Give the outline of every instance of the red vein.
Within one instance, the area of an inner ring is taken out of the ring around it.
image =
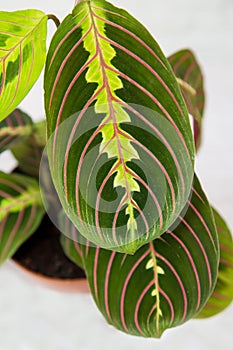
[[[166,178],[170,189],[172,198],[173,206],[173,210],[174,212],[175,200],[175,192],[172,181],[171,181],[170,177],[165,168],[155,155],[148,149],[138,141],[136,139],[132,139],[132,143],[133,142],[139,146],[142,149],[156,162]]]
[[[98,300],[98,284],[97,280],[98,274],[97,276],[98,265],[99,253],[100,249],[101,248],[97,247],[95,253],[94,263],[93,278],[94,288],[94,292],[97,302]]]
[[[56,56],[58,51],[66,40],[68,39],[70,35],[82,25],[86,18],[87,18],[88,14],[86,14],[79,23],[68,32],[62,39],[59,43],[54,52],[52,57],[50,61],[48,70],[50,69],[53,62]]]
[[[187,315],[188,303],[188,301],[186,291],[182,281],[179,275],[176,270],[173,266],[165,257],[161,255],[156,252],[156,257],[157,257],[165,263],[169,268],[172,272],[176,278],[181,290],[183,298],[183,304],[184,309],[182,318],[182,322],[184,321]]]
[[[228,300],[232,298],[228,298],[230,297],[216,292],[215,290],[212,294],[212,296],[216,298],[216,299],[223,300]]]
[[[15,109],[13,113],[16,119],[18,125],[23,126],[24,126],[24,124],[20,113],[18,109]],[[10,121],[10,118],[9,119]]]
[[[106,66],[101,46],[99,42],[99,39],[100,35],[96,26],[91,7],[90,8],[90,12],[94,29],[95,40],[97,51],[99,57],[102,74],[103,82],[103,84],[106,90],[107,98],[110,111],[110,116],[112,120],[114,128],[114,133],[116,140],[118,148],[119,160],[124,170],[123,174],[125,183],[125,188],[127,195],[128,198],[131,198],[131,192],[129,188],[128,180],[126,176],[126,165],[125,165],[121,147],[122,147],[121,143],[119,139],[119,127],[118,129],[115,113],[114,107],[112,101],[112,95],[111,90],[109,84],[108,77],[105,70]],[[98,212],[97,214],[97,219],[98,217]]]
[[[187,67],[186,72],[183,79],[187,82],[190,76],[190,75],[195,67],[197,66],[197,62],[195,61],[193,62],[192,62],[188,68]]]
[[[64,167],[64,189],[67,202],[68,202],[68,198],[67,177],[67,171],[69,155],[71,147],[73,142],[74,136],[77,130],[77,128],[88,106],[84,107],[77,120],[76,121],[69,138],[67,145],[65,154]],[[101,124],[95,131],[89,139],[87,143],[86,143],[79,160],[78,166],[77,173],[78,178],[77,183],[79,182],[79,177],[81,172],[81,168],[85,157],[85,155],[90,145],[95,138],[105,125]],[[95,100],[95,97],[92,97],[91,100]]]
[[[187,154],[189,157],[190,159],[190,155],[186,144],[183,136],[172,117],[170,115],[163,105],[161,104],[155,96],[142,86],[138,83],[123,73],[118,70],[106,65],[105,63],[105,67],[114,73],[117,74],[124,79],[128,81],[133,85],[146,94],[157,106],[163,113],[167,118],[173,126],[176,132],[180,139],[183,144]]]
[[[135,173],[128,168],[126,171],[142,184],[147,190],[150,194],[153,200],[158,211],[159,218],[160,222],[160,230],[162,230],[163,224],[163,220],[162,211],[159,203],[157,199],[157,198],[154,193],[145,181]]]
[[[0,190],[0,196],[4,198],[12,198],[13,196],[11,194],[4,191]]]
[[[111,26],[115,27],[132,37],[137,41],[150,52],[163,67],[167,70],[167,68],[160,58],[158,56],[150,46],[146,44],[143,40],[134,33],[118,24],[110,21],[110,20],[105,19],[95,14],[96,17],[100,20],[110,25]]]
[[[77,231],[74,225],[72,223],[71,225],[72,239],[76,250],[79,256],[82,258],[83,255],[82,252],[81,248],[78,242],[77,243],[76,235]],[[68,219],[67,220],[68,222]]]
[[[188,202],[189,205],[198,217],[202,223],[206,231],[207,232],[213,246],[216,253],[216,248],[215,243],[213,239],[213,237],[203,217],[195,206],[189,201]]]
[[[108,318],[111,319],[109,307],[109,280],[112,266],[114,258],[115,258],[116,252],[112,252],[110,256],[109,262],[108,264],[105,278],[104,293],[105,307],[107,315]]]
[[[114,138],[114,134],[108,141],[98,154],[98,155],[95,160],[93,164],[89,173],[87,184],[87,189],[89,186],[90,182],[92,175],[92,174],[97,163],[101,156],[102,155],[104,154],[106,149],[112,141]]]
[[[102,182],[97,195],[95,209],[95,222],[97,230],[100,240],[103,240],[103,237],[100,229],[99,222],[99,208],[101,196],[103,190],[107,182],[111,176],[112,176],[119,166],[119,161],[118,161],[111,170],[108,174],[104,179]]]
[[[125,321],[125,311],[124,309],[125,297],[130,279],[132,278],[133,274],[138,267],[141,263],[150,253],[150,249],[148,249],[136,262],[131,269],[128,274],[125,280],[122,290],[120,302],[120,314],[122,325],[125,331],[128,332],[128,328]],[[126,258],[127,260],[127,257]]]
[[[7,58],[14,50],[17,46],[21,46],[21,45],[25,39],[26,40],[31,34],[32,36],[33,31],[34,31],[39,27],[41,23],[45,18],[44,16],[40,21],[40,22],[37,23],[36,26],[30,26],[30,25],[27,27],[33,27],[33,30],[32,30],[25,35],[22,40],[18,42],[15,46],[8,50],[5,50],[1,48],[1,50],[6,52],[10,50],[10,52],[5,56],[0,58],[0,62],[2,61],[4,62]],[[28,17],[25,16],[25,19],[26,17],[28,21]],[[32,19],[34,18],[29,18]],[[38,17],[37,20],[38,22]]]
[[[126,53],[130,56],[134,58],[134,59],[145,67],[148,71],[152,73],[164,88],[170,96],[175,104],[180,113],[183,118],[184,116],[184,114],[177,100],[172,92],[165,82],[157,72],[145,61],[140,57],[131,51],[114,41],[108,38],[101,35],[99,35],[103,40],[118,48]]]
[[[184,243],[179,237],[169,230],[168,229],[168,234],[172,236],[179,244],[184,250],[191,264],[194,274],[196,280],[197,290],[197,300],[196,311],[199,309],[201,300],[201,286],[199,277],[197,269],[195,263],[191,254],[188,249]]]
[[[192,228],[180,215],[179,218],[188,229],[191,234],[192,234],[199,246],[201,250],[205,260],[208,274],[209,280],[209,284],[211,288],[212,285],[212,277],[210,265],[207,254],[202,244],[202,243],[196,233]]]
[[[24,233],[22,236],[24,237],[25,236],[28,234],[28,229],[29,231],[32,225],[34,220],[37,213],[38,208],[39,209],[36,204],[35,204],[31,206],[31,210],[29,219],[25,228],[23,229]]]
[[[120,210],[125,203],[126,205],[127,196],[125,195],[120,202],[116,210],[116,213],[115,213],[112,225],[112,231],[114,243],[117,245],[115,246],[119,246],[119,243],[117,239],[116,230],[116,225]]]
[[[222,250],[223,250],[228,253],[232,255],[233,257],[233,249],[223,244],[220,244],[221,251]]]
[[[7,23],[19,26],[19,22],[15,22],[6,20],[0,20],[0,22]],[[34,25],[31,25],[20,23],[20,26],[25,27],[34,27]]]
[[[61,64],[57,73],[56,76],[55,80],[53,84],[52,90],[50,95],[49,106],[49,111],[50,111],[54,96],[55,91],[57,87],[58,82],[61,76],[63,70],[68,61],[73,54],[83,41],[90,32],[92,28],[92,25],[88,30],[79,40],[72,48],[66,56],[62,63]]]
[[[3,140],[0,142],[0,148],[2,148],[6,146],[8,144],[15,139],[15,136],[9,136],[7,137]]]
[[[5,32],[1,30],[0,29],[0,33],[11,36],[12,37],[20,37],[18,38],[22,37],[21,38],[25,36],[21,35],[20,35],[13,33]]]
[[[56,147],[56,143],[58,131],[59,124],[60,124],[63,111],[67,99],[72,89],[79,77],[92,61],[95,59],[96,55],[95,54],[92,58],[85,63],[75,76],[69,85],[64,96],[62,100],[62,103],[60,107],[56,123],[54,134],[54,139],[53,144],[54,142],[53,155],[53,160],[55,159]],[[87,105],[89,106],[92,102],[93,100],[93,96],[86,104],[83,108],[81,114],[85,114],[83,113],[87,110],[84,110]]]
[[[118,16],[122,18],[126,19],[128,18],[118,13],[108,10],[104,8],[102,8],[95,6],[92,5],[92,8],[98,10],[108,13]]]
[[[4,228],[5,230],[5,225],[7,221],[8,217],[8,214],[6,214],[6,215],[0,222],[0,239],[2,239],[2,237],[5,231]]]
[[[185,188],[184,180],[181,168],[177,158],[171,146],[167,140],[161,132],[148,120],[140,113],[131,106],[128,104],[121,101],[117,99],[115,99],[117,103],[118,102],[121,103],[124,107],[132,112],[140,119],[151,128],[162,141],[167,148],[172,157],[177,168],[177,169],[181,182],[183,192]]]
[[[170,324],[172,324],[173,320],[174,322],[175,314],[174,307],[172,302],[168,295],[159,287],[159,293],[164,297],[168,304],[170,308],[171,314]]]
[[[181,64],[185,62],[188,58],[192,57],[192,56],[191,52],[188,51],[188,52],[182,55],[181,57],[176,63],[173,67],[173,72],[174,70],[175,75],[177,75],[177,71]]]
[[[140,334],[144,335],[144,334],[139,324],[139,322],[138,315],[141,304],[144,297],[147,293],[150,288],[154,285],[154,280],[152,280],[144,289],[141,294],[136,304],[134,315],[134,320],[136,327]]]
[[[196,194],[195,195],[201,200],[201,202],[205,204],[205,201],[204,200],[194,187],[192,187],[192,192]]]
[[[6,185],[18,192],[21,193],[25,191],[25,188],[21,187],[12,181],[8,180],[9,179],[0,178],[0,184]]]
[[[14,240],[16,234],[17,234],[20,227],[25,213],[25,209],[22,209],[17,217],[17,219],[13,228],[9,236],[5,246],[2,252],[2,257],[6,257],[4,256],[6,255],[8,250],[11,245],[13,240]]]
[[[174,307],[172,302],[168,295],[159,287],[159,292],[164,298],[167,302],[169,306],[171,314],[170,322],[170,326],[173,323],[175,315]],[[150,319],[153,313],[156,309],[157,308],[157,304],[158,303],[154,304],[150,311],[148,315],[147,322],[149,325],[150,323]],[[152,325],[153,327],[154,325],[154,319]]]
[[[225,259],[220,258],[222,259],[220,259],[220,264],[222,264],[230,267],[233,268],[233,263]]]

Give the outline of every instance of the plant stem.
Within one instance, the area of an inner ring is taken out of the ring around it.
[[[47,17],[48,15],[48,19],[52,19],[57,27],[58,28],[60,24],[60,22],[58,18],[54,15],[52,14],[48,14]]]
[[[189,92],[192,96],[196,96],[197,93],[195,89],[186,82],[183,80],[179,78],[176,78],[177,81],[180,87],[182,87],[185,91]]]

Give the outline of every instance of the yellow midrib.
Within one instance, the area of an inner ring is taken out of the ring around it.
[[[107,102],[109,107],[109,112],[112,117],[112,121],[113,125],[114,133],[116,139],[118,155],[118,159],[116,162],[120,162],[123,169],[125,185],[126,195],[127,200],[124,202],[128,204],[129,214],[129,222],[135,221],[134,214],[133,210],[134,206],[132,203],[132,198],[129,181],[128,181],[126,173],[126,166],[124,160],[122,149],[123,150],[117,127],[118,124],[115,115],[115,111],[114,106],[112,102],[111,95],[112,94],[114,95],[114,91],[112,92],[110,86],[108,75],[106,69],[102,63],[105,62],[104,54],[103,54],[101,45],[98,37],[98,33],[97,24],[92,12],[91,4],[88,2],[89,11],[94,30],[94,35],[97,49],[98,49],[99,60],[102,73],[102,83],[107,82],[106,87]],[[112,166],[114,167],[116,163]],[[134,227],[134,225],[131,226]]]

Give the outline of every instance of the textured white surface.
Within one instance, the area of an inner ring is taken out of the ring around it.
[[[116,331],[106,324],[89,296],[63,294],[44,289],[36,285],[30,285],[13,270],[8,264],[0,269],[0,350],[7,350],[90,350],[106,349],[147,350],[204,350],[217,349],[231,350],[233,345],[233,306],[219,316],[203,321],[198,320],[191,321],[180,327],[166,332],[161,340],[143,339],[128,336]],[[233,117],[232,113],[233,101],[233,0],[227,0],[146,0],[142,1],[136,0],[114,0],[115,4],[126,8],[147,26],[157,39],[167,55],[183,47],[191,47],[196,53],[205,71],[208,101],[206,111],[204,143],[197,161],[197,169],[210,200],[223,213],[231,228],[233,228],[232,206],[233,202],[233,188],[232,184],[233,172]],[[43,0],[39,2],[35,0],[0,0],[0,10],[10,10],[29,8],[39,8],[48,13],[55,13],[61,20],[71,9],[75,0]],[[38,119],[43,115],[42,78],[22,104],[22,108]],[[1,158],[1,168],[9,169],[12,165],[8,154]],[[54,31],[53,23],[49,24],[50,32]]]

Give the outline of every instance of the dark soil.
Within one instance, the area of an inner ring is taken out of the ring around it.
[[[60,237],[60,232],[53,224],[50,220],[46,214],[37,230],[18,250],[13,257],[14,260],[25,267],[35,272],[51,277],[61,279],[76,279],[85,277],[84,271],[67,258],[63,251],[59,241]]]

